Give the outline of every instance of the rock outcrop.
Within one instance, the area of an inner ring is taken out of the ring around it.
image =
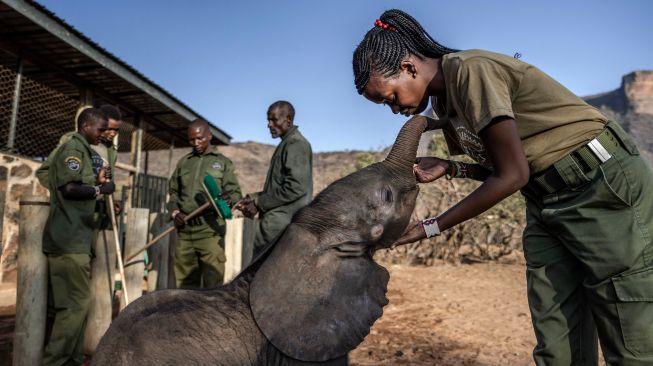
[[[584,99],[590,104],[600,108],[607,108],[618,114],[653,114],[653,70],[642,70],[633,72],[623,76],[621,86],[617,89],[613,91],[585,97]]]

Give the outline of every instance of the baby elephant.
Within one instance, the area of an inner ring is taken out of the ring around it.
[[[372,259],[374,250],[388,247],[399,237],[407,225],[415,205],[418,189],[412,169],[420,136],[426,126],[426,117],[415,116],[405,124],[386,159],[334,182],[318,195],[311,204],[299,212],[273,246],[229,284],[210,290],[168,290],[151,293],[130,304],[113,323],[102,339],[93,358],[93,365],[334,365],[347,365],[347,354],[361,343],[387,303],[386,293],[389,273]]]

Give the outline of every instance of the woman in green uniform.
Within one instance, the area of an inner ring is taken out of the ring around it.
[[[427,183],[442,177],[475,179],[483,182],[476,190],[439,216],[410,223],[397,245],[433,236],[481,213],[520,189],[526,200],[527,222],[522,242],[527,263],[528,300],[537,341],[533,354],[536,364],[596,364],[596,328],[607,364],[653,364],[653,194],[647,187],[653,186],[653,173],[631,140],[618,124],[607,120],[601,113],[535,67],[511,57],[480,50],[459,51],[442,46],[433,39],[412,16],[398,10],[390,10],[383,13],[354,52],[353,65],[356,89],[371,102],[388,105],[394,114],[414,115],[423,112],[430,102],[437,119],[429,122],[428,129],[443,129],[451,155],[468,154],[477,164],[469,164],[432,157],[418,159],[414,169],[418,182]]]

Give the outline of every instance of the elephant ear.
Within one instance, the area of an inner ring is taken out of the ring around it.
[[[373,324],[382,314],[382,309],[388,302],[386,295],[389,274],[385,269],[374,262],[369,255],[348,257],[337,256],[337,249],[327,249],[319,243],[316,235],[296,224],[291,224],[255,275],[250,288],[250,301],[253,315],[261,331],[272,344],[287,356],[303,361],[316,362],[329,360],[346,354],[361,343]]]

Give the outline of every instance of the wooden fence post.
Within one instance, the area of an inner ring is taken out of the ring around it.
[[[111,230],[100,230],[95,241],[94,246],[95,257],[91,263],[91,298],[84,338],[84,344],[83,349],[85,354],[93,354],[101,338],[109,327],[112,319],[112,311],[114,278],[116,259],[114,236]]]
[[[172,289],[176,288],[176,278],[174,269],[175,263],[175,257],[177,242],[177,232],[173,231],[169,236],[168,234],[169,242],[168,248],[169,252],[168,259],[169,260],[168,265],[168,270],[167,287]]]
[[[149,209],[141,208],[131,208],[127,214],[127,229],[124,248],[125,258],[130,256],[132,252],[134,252],[140,248],[147,242],[149,217]],[[142,252],[128,263],[125,263],[125,287],[128,291],[128,299],[132,302],[141,296],[143,292],[144,259],[144,255]],[[121,310],[125,307],[124,296],[121,300]]]
[[[170,236],[166,236],[158,241],[156,244],[148,249],[148,257],[151,264],[151,269],[148,273],[148,292],[169,288],[168,287],[169,253],[169,246]],[[148,240],[150,240],[164,230],[170,225],[165,218],[165,213],[150,213],[150,228]]]
[[[226,220],[226,233],[224,242],[225,244],[225,255],[227,259],[225,264],[224,283],[228,283],[241,271],[242,267],[243,231],[244,218],[234,218],[230,220]]]
[[[224,283],[227,283],[237,276],[244,268],[248,266],[251,259],[251,248],[253,248],[254,226],[256,221],[246,218],[235,218],[226,221],[227,225],[225,239],[225,253],[227,260],[225,264],[225,268]]]
[[[44,227],[49,213],[49,198],[42,196],[23,196],[20,201],[19,216],[19,241],[17,263],[17,291],[16,314],[13,350],[13,365],[40,365],[42,361],[43,348],[45,335],[47,296],[47,259],[42,250],[42,240]]]

